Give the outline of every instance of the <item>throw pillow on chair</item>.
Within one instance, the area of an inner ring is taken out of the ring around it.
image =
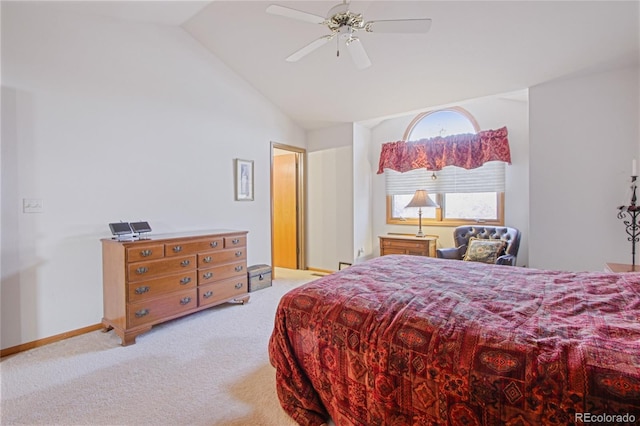
[[[504,251],[507,244],[504,240],[500,240],[482,239],[473,237],[470,238],[468,247],[463,260],[466,261],[471,261],[495,264],[498,257],[504,254]]]

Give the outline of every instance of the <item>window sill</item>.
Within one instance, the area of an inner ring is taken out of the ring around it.
[[[485,220],[481,221],[471,220],[449,220],[435,221],[422,219],[422,226],[437,227],[454,227],[467,225],[468,226],[481,226],[485,225],[490,226],[504,226],[504,222],[497,220]],[[389,219],[386,224],[393,225],[401,225],[418,226],[419,224],[418,219]]]

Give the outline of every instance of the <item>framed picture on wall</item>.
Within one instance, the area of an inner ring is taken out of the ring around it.
[[[254,187],[253,166],[254,162],[250,160],[235,159],[235,201],[254,201]]]

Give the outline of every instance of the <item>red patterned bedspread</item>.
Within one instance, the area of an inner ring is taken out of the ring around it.
[[[503,425],[581,424],[580,414],[632,415],[640,422],[640,273],[621,274],[560,272],[411,256],[384,256],[353,266],[300,287],[286,294],[280,301],[269,346],[270,359],[277,372],[277,391],[283,408],[301,425],[321,425],[331,416],[336,425]]]

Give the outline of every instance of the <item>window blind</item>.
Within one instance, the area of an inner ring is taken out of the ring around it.
[[[505,192],[505,163],[500,161],[491,161],[484,164],[480,167],[470,170],[454,166],[448,166],[438,171],[433,172],[425,169],[417,169],[402,173],[389,169],[384,170],[387,195],[395,195],[412,194],[419,189],[424,189],[431,193],[467,193],[490,192]],[[435,173],[436,179],[431,178]]]

